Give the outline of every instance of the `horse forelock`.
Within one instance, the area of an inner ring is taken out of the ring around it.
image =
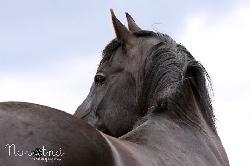
[[[110,60],[114,54],[115,52],[118,48],[118,47],[122,46],[122,43],[116,38],[112,40],[111,40],[103,50],[102,53],[102,59],[100,63],[100,64],[105,63],[105,62]],[[152,31],[140,30],[142,31],[133,32],[133,34],[137,37],[151,37],[153,36],[158,37],[163,39],[167,39],[167,38],[171,39],[170,37],[164,34],[158,33],[156,33]]]

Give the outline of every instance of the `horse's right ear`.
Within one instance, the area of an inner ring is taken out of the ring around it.
[[[127,45],[132,45],[134,42],[136,37],[134,36],[132,32],[127,29],[127,27],[122,24],[116,17],[113,10],[111,8],[110,10],[112,18],[113,25],[116,35],[116,36],[119,42],[120,41],[122,44]]]
[[[127,21],[129,30],[133,32],[137,32],[142,30],[135,22],[131,15],[130,14],[126,12],[125,14],[126,14]]]

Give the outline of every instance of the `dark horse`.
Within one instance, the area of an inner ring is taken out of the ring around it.
[[[106,166],[154,166],[177,165],[200,166],[204,165],[213,166],[221,165],[225,166],[229,165],[227,156],[216,130],[208,86],[209,78],[205,70],[182,45],[178,44],[167,35],[150,31],[141,30],[130,15],[126,13],[128,24],[128,29],[117,19],[111,9],[112,20],[116,35],[116,39],[112,40],[103,51],[103,57],[98,68],[90,93],[74,114],[75,116],[44,106],[29,103],[9,102],[0,104],[0,165],[6,166],[23,165],[39,165]],[[48,162],[43,160],[47,158]]]

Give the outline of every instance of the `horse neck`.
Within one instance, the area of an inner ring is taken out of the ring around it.
[[[196,61],[188,59],[188,56],[179,56],[178,52],[172,47],[165,44],[160,44],[156,48],[150,55],[148,60],[145,61],[144,75],[144,79],[143,86],[139,100],[141,101],[139,107],[142,112],[147,114],[153,110],[153,112],[159,112],[162,114],[166,114],[172,120],[180,121],[185,122],[189,125],[193,125],[202,129],[207,127],[204,126],[209,126],[213,131],[216,135],[216,131],[214,123],[214,117],[209,95],[206,85],[206,77],[204,74],[203,68],[199,64],[193,63],[195,64],[192,71],[195,69],[195,73],[191,72],[189,75],[186,68],[191,64],[193,64],[189,62],[196,62]]]
[[[164,112],[155,114],[153,113],[149,116],[145,122],[140,125],[127,134],[119,138],[119,140],[127,145],[131,151],[135,151],[141,154],[140,150],[146,151],[144,153],[155,155],[163,160],[167,160],[167,156],[175,155],[185,157],[188,155],[195,156],[201,156],[202,160],[208,159],[212,161],[214,165],[221,165],[217,163],[221,163],[223,165],[228,165],[223,163],[227,163],[228,159],[219,137],[211,128],[206,122],[202,115],[193,95],[192,94],[193,105],[193,111],[197,112],[200,119],[200,128],[195,127],[191,125],[184,123],[180,123],[168,116],[168,114]],[[138,149],[134,149],[133,147],[138,147]]]
[[[149,112],[146,116],[139,120],[139,121],[132,131],[120,138],[132,140],[135,138],[138,139],[137,134],[142,139],[150,140],[150,137],[156,135],[157,139],[159,135],[166,136],[170,135],[165,133],[172,133],[172,131],[176,131],[183,130],[188,131],[194,133],[198,133],[202,135],[207,136],[218,137],[217,133],[213,129],[207,122],[203,115],[198,103],[191,89],[192,88],[183,87],[188,91],[184,94],[187,96],[182,96],[179,101],[173,102],[169,102],[167,107],[165,110],[161,110],[153,109],[153,112]],[[178,108],[180,107],[185,107],[182,109]],[[181,101],[188,99],[188,101]]]

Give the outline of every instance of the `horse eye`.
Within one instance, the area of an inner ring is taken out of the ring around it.
[[[98,74],[96,74],[94,80],[96,84],[103,84],[106,79],[107,78],[103,75],[105,74],[100,73]]]

